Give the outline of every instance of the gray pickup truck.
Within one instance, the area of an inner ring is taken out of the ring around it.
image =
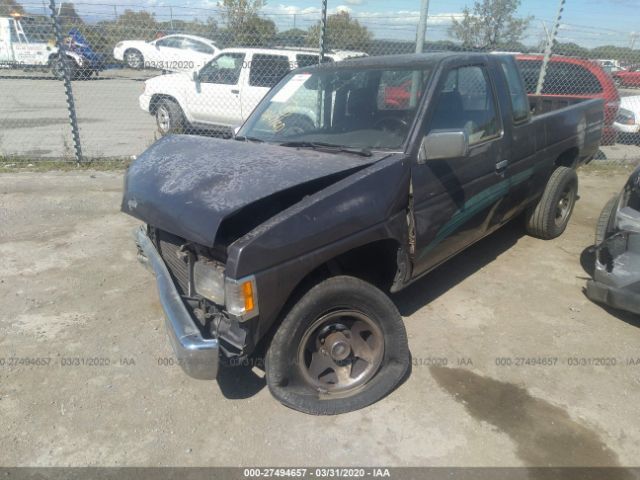
[[[445,53],[366,58],[295,70],[283,78],[260,103],[232,141],[179,134],[157,141],[128,168],[121,210],[147,223],[135,233],[140,260],[154,272],[171,342],[183,369],[193,377],[212,379],[231,364],[264,357],[265,379],[272,394],[286,406],[311,414],[335,414],[361,408],[386,396],[407,376],[411,360],[403,319],[387,293],[397,292],[465,248],[523,213],[528,233],[548,240],[564,232],[577,197],[576,168],[596,155],[604,126],[602,101],[555,97],[527,97],[515,59],[507,55]]]

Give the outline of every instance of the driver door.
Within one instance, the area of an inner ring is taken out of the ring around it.
[[[414,207],[415,238],[414,273],[417,275],[432,268],[480,238],[501,223],[509,188],[508,175],[503,158],[502,126],[494,88],[485,64],[452,67],[441,76],[433,104],[423,126],[422,135],[426,136],[433,132],[452,131],[464,132],[469,141],[468,154],[455,158],[442,158],[415,162],[412,171]]]
[[[198,123],[225,126],[238,126],[242,121],[240,98],[241,83],[245,53],[222,53],[203,67],[198,74],[199,81],[190,83],[189,91],[187,93],[187,105],[194,121]]]

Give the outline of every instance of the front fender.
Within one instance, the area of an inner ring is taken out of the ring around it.
[[[406,219],[406,210],[408,202],[410,173],[409,160],[398,154],[386,158],[308,197],[273,217],[229,246],[226,268],[227,275],[233,278],[240,278],[251,274],[255,275],[258,287],[261,317],[259,337],[272,322],[295,288],[308,274],[327,261],[353,249],[376,241],[392,239],[401,244],[406,243],[407,230]]]

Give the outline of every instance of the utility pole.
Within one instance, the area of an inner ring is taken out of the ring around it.
[[[418,53],[422,53],[426,34],[427,24],[428,11],[429,7],[429,0],[421,0],[421,7],[419,21],[417,30],[417,34],[415,52]]]
[[[416,53],[421,53],[423,52],[426,33],[429,4],[429,0],[421,0],[421,5],[420,16],[417,30],[415,50]],[[420,71],[415,71],[412,76],[411,92],[410,97],[410,107],[416,107],[418,99],[419,87],[422,82],[422,75]]]
[[[538,80],[536,91],[536,95],[540,95],[543,87],[547,68],[552,52],[553,47],[555,44],[566,0],[559,0],[559,5],[555,23],[552,32],[551,37],[546,46],[543,61]]]

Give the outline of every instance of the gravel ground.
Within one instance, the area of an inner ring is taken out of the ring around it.
[[[11,173],[0,175],[0,460],[3,466],[294,465],[533,466],[562,465],[639,466],[640,320],[591,303],[581,292],[587,278],[580,264],[581,253],[591,244],[597,217],[606,200],[621,188],[629,171],[611,169],[604,172],[581,171],[581,197],[567,232],[554,242],[526,237],[515,222],[474,246],[394,298],[406,321],[414,364],[410,378],[387,398],[364,410],[335,417],[311,417],[283,407],[270,396],[261,376],[243,368],[225,371],[218,383],[190,379],[169,361],[173,356],[162,326],[162,314],[152,276],[137,263],[130,232],[138,222],[118,212],[122,182],[121,172]]]

